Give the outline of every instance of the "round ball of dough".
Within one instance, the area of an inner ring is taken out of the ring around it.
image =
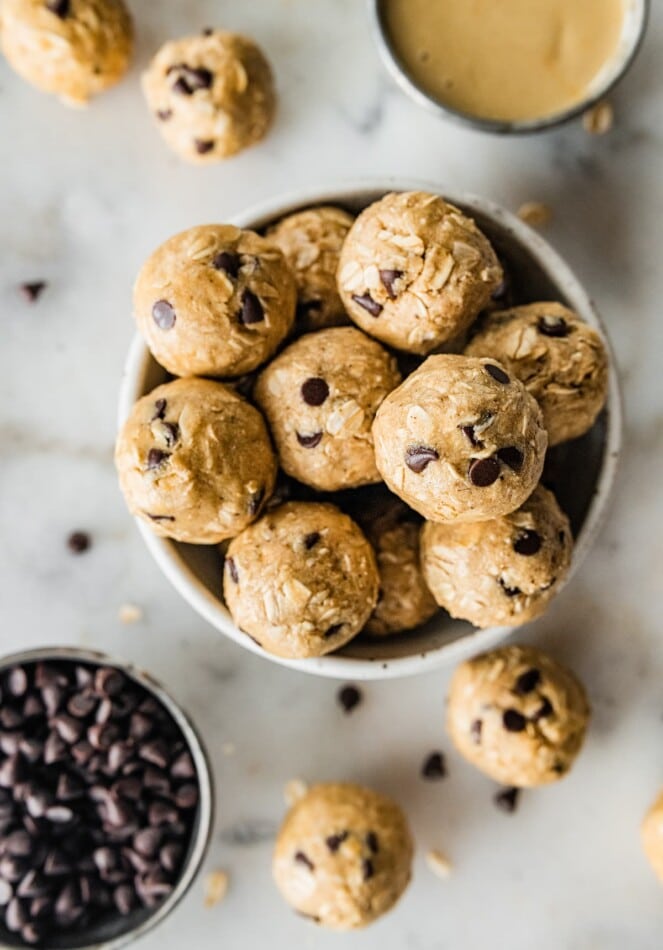
[[[236,377],[250,372],[268,359],[288,333],[294,320],[296,293],[293,276],[281,252],[257,234],[229,225],[209,225],[195,227],[171,237],[150,256],[142,267],[134,286],[134,314],[140,331],[158,362],[173,374],[181,376],[199,375]]]
[[[268,238],[282,250],[295,275],[298,293],[297,318],[297,327],[302,333],[350,323],[339,295],[336,282],[336,275],[341,247],[353,222],[353,217],[341,209],[331,206],[321,206],[294,213],[282,219],[267,232]]]
[[[354,327],[329,329],[306,335],[290,345],[262,371],[255,389],[255,397],[268,419],[283,469],[294,478],[321,491],[330,491],[377,482],[381,479],[376,467],[371,428],[379,404],[399,383],[401,378],[394,358],[376,342],[368,338]]]
[[[261,140],[268,131],[275,113],[276,99],[271,68],[261,49],[248,37],[220,30],[207,30],[202,34],[165,43],[153,58],[142,78],[144,94],[166,143],[184,160],[195,163],[208,163],[229,157]]]
[[[379,583],[374,554],[367,540],[354,522],[332,505],[310,502],[289,502],[265,515],[231,542],[224,566],[224,596],[235,624],[270,652],[280,656],[296,658],[319,656],[340,648],[360,631],[375,606]]]
[[[502,280],[502,269],[489,242],[473,221],[439,196],[420,192],[389,194],[364,210],[352,226],[342,249],[338,273],[338,283],[341,297],[350,316],[365,332],[396,348],[414,353],[427,354],[462,333],[487,303]]]
[[[565,306],[552,302],[540,302],[488,314],[464,351],[469,356],[495,358],[520,380],[541,407],[551,446],[583,435],[593,424],[606,401],[608,384],[608,360],[606,348],[599,334]]]
[[[554,782],[569,771],[583,743],[590,713],[585,691],[572,672],[538,649],[519,646],[507,646],[478,656],[460,665],[452,678],[448,700],[447,728],[456,748],[470,763],[496,781],[509,786],[532,787]]]
[[[523,503],[538,483],[543,468],[547,439],[539,407],[520,382],[494,361],[454,355],[436,355],[429,358],[384,400],[377,413],[373,428],[377,466],[387,485],[409,505],[429,520],[448,523],[483,521],[513,511]]]
[[[422,530],[421,554],[424,577],[438,604],[454,618],[466,620],[478,627],[522,625],[541,615],[560,587],[568,572],[572,554],[572,537],[569,522],[552,493],[539,486],[520,508],[510,514],[479,523],[444,524],[427,522]]]
[[[659,795],[646,814],[641,827],[641,835],[642,845],[646,856],[659,880],[663,883],[663,790]]]
[[[89,99],[117,83],[127,71],[133,51],[133,27],[131,17],[123,0],[3,0],[0,12],[0,43],[7,60],[20,76],[42,91],[56,95],[69,105],[85,105]]]
[[[406,818],[399,806],[385,796],[366,788],[347,783],[328,783],[314,786],[295,804],[286,817],[278,834],[273,859],[273,871],[276,884],[283,897],[295,911],[330,929],[348,930],[366,926],[391,909],[406,889],[411,877],[413,842]]]
[[[159,535],[194,544],[213,544],[234,536],[256,518],[275,483],[277,465],[264,421],[257,410],[225,385],[208,380],[188,378],[176,380],[160,386],[137,402],[118,436],[115,457],[121,488],[131,513],[145,521]]]

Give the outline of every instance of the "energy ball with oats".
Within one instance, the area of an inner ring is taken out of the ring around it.
[[[646,814],[641,827],[642,846],[651,866],[659,880],[663,885],[663,789]]]
[[[470,763],[496,781],[509,786],[534,787],[554,782],[568,773],[583,744],[590,714],[590,710],[584,689],[573,673],[540,650],[513,645],[482,654],[460,665],[452,678],[448,699],[447,728],[455,747]]]
[[[302,331],[311,331],[350,323],[339,295],[336,282],[336,275],[341,247],[353,222],[353,217],[339,207],[321,206],[294,213],[282,219],[268,231],[268,238],[282,250],[294,272],[298,287],[297,328]]]
[[[156,359],[172,374],[235,377],[251,372],[270,357],[290,330],[294,319],[296,294],[294,278],[281,252],[258,234],[229,225],[208,225],[195,227],[171,237],[150,256],[142,267],[134,286],[134,313],[140,331]]]
[[[165,383],[137,402],[119,434],[115,457],[121,488],[131,513],[145,521],[156,534],[192,544],[214,544],[234,536],[256,518],[274,486],[277,466],[265,424],[259,411],[225,385],[209,380],[191,378]]]
[[[507,515],[478,523],[441,524],[429,522],[424,525],[421,538],[421,557],[424,577],[438,604],[456,618],[466,620],[480,628],[523,624],[542,614],[567,575],[572,555],[572,538],[569,522],[552,493],[539,486],[518,510]]]
[[[398,349],[426,355],[461,334],[488,302],[502,280],[502,268],[489,242],[473,221],[439,196],[419,191],[387,195],[363,211],[352,226],[342,249],[338,273],[339,290],[349,315],[365,332]]]
[[[534,489],[541,475],[547,442],[540,408],[521,383],[495,361],[455,355],[436,355],[430,357],[384,400],[377,413],[373,428],[377,466],[387,485],[409,505],[429,520],[447,523],[484,521],[513,511],[521,505]]]
[[[91,98],[117,83],[127,71],[133,51],[133,27],[131,17],[123,0],[4,0],[0,6],[0,43],[7,60],[19,75],[40,90],[58,96],[66,105],[84,106]]]
[[[277,887],[288,904],[298,913],[325,927],[335,930],[350,930],[368,925],[394,906],[409,884],[413,857],[413,841],[406,818],[399,806],[387,797],[369,789],[349,783],[330,783],[313,786],[289,811],[278,834],[273,859],[273,873]]]
[[[330,491],[378,482],[380,478],[375,462],[371,427],[380,402],[399,384],[401,378],[394,358],[376,342],[352,327],[329,329],[306,335],[290,345],[262,371],[255,389],[255,397],[268,419],[283,469],[294,478],[321,491]]]
[[[228,549],[224,571],[224,595],[235,624],[271,653],[285,657],[301,658],[323,655],[341,647],[360,631],[374,608],[377,599],[378,577],[374,554],[367,540],[354,522],[332,505],[312,502],[289,502],[266,514],[232,541]]]
[[[249,37],[218,30],[207,30],[202,34],[188,37],[166,43],[156,54],[143,76],[143,89],[149,107],[156,119],[164,140],[182,159],[195,163],[209,163],[232,156],[262,139],[271,125],[276,107],[276,99],[271,68],[261,49]]]
[[[599,334],[565,306],[554,302],[539,302],[486,315],[465,351],[468,356],[495,358],[522,382],[541,407],[551,446],[583,435],[593,424],[606,401],[608,382],[608,360],[606,348]]]

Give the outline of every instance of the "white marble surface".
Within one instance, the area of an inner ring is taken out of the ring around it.
[[[647,42],[630,76],[615,94],[616,125],[605,138],[591,139],[579,124],[531,139],[499,139],[459,130],[419,111],[389,83],[372,46],[364,4],[357,0],[160,0],[133,0],[140,39],[136,68],[126,82],[85,113],[70,112],[25,86],[0,65],[0,644],[2,652],[44,643],[96,645],[142,663],[164,680],[195,717],[212,751],[218,785],[218,823],[206,866],[227,868],[233,879],[227,901],[212,911],[203,911],[201,881],[169,922],[141,944],[147,950],[320,947],[396,950],[483,950],[488,946],[552,950],[656,950],[661,946],[663,895],[640,854],[638,828],[642,812],[663,780],[663,644],[660,624],[663,432],[660,225],[663,212],[661,169],[663,18],[656,9]],[[346,718],[335,704],[335,684],[287,672],[224,641],[185,606],[152,564],[117,492],[111,460],[117,386],[130,333],[130,287],[145,254],[176,229],[226,217],[275,192],[345,177],[387,174],[418,176],[485,194],[512,208],[529,199],[548,201],[556,214],[548,235],[591,289],[616,345],[625,388],[627,442],[614,508],[593,554],[545,620],[522,636],[549,646],[578,669],[589,687],[595,711],[589,742],[572,776],[557,787],[524,795],[517,814],[505,816],[492,805],[493,787],[452,754],[441,723],[447,673],[365,687],[363,706]],[[282,811],[282,786],[291,777],[359,779],[393,793],[408,807],[420,847],[414,883],[395,912],[364,934],[324,935],[283,907],[269,879],[270,838]],[[165,151],[145,112],[137,86],[139,70],[161,40],[214,23],[251,32],[264,45],[276,67],[283,107],[268,143],[223,166],[189,169]],[[438,784],[423,783],[417,773],[424,754],[437,747],[448,753],[449,778]],[[454,874],[444,883],[429,873],[421,855],[430,847],[444,848],[454,861]],[[95,546],[78,559],[68,553],[64,539],[74,527],[91,531]],[[40,302],[30,307],[17,294],[17,283],[42,277],[50,282]],[[129,601],[145,609],[145,621],[130,627],[119,624],[118,608]],[[247,845],[235,843],[247,826],[258,839]]]

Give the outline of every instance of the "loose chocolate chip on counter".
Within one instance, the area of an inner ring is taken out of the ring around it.
[[[539,331],[546,336],[562,338],[568,336],[570,329],[566,322],[561,316],[553,315],[544,315],[539,318],[537,326]]]
[[[547,697],[544,697],[541,705],[532,717],[532,721],[536,722],[551,715],[553,711],[553,705]]]
[[[228,572],[233,582],[236,584],[239,582],[239,578],[237,568],[235,561],[231,557],[227,557],[225,562],[227,567]]]
[[[304,537],[304,545],[307,550],[311,550],[320,540],[321,536],[319,532],[311,532]]]
[[[513,446],[510,446],[499,449],[496,454],[498,459],[506,465],[516,473],[520,472],[522,468],[524,459],[523,453],[517,448]]]
[[[309,871],[313,872],[316,869],[313,863],[304,852],[300,851],[296,851],[294,855],[295,862],[299,863],[305,866]]]
[[[525,529],[519,535],[514,542],[513,546],[516,553],[525,556],[532,556],[538,553],[542,545],[542,541],[541,537],[536,531]]]
[[[157,448],[153,448],[149,450],[147,458],[147,469],[152,470],[160,468],[163,464],[171,455]]]
[[[446,765],[443,753],[436,751],[430,754],[425,760],[421,768],[421,773],[422,777],[428,780],[438,780],[446,777]]]
[[[368,880],[374,876],[374,867],[373,862],[369,859],[363,859],[362,864],[362,871],[363,879]]]
[[[310,434],[302,434],[297,431],[296,436],[299,445],[305,448],[314,448],[319,444],[324,434],[320,431]]]
[[[60,18],[65,19],[70,13],[70,0],[47,0],[46,6],[48,10]]]
[[[345,830],[327,837],[325,840],[326,846],[331,853],[336,853],[339,849],[344,841],[349,837],[349,832]]]
[[[439,454],[436,449],[426,446],[420,445],[408,446],[405,456],[405,463],[410,470],[418,474],[423,472],[430,462],[439,460]]]
[[[240,321],[243,325],[252,325],[264,321],[264,312],[262,304],[258,297],[247,288],[242,295],[241,308],[238,316]]]
[[[516,733],[522,731],[526,728],[527,720],[521,713],[514,709],[508,709],[504,711],[502,718],[504,728],[508,731]]]
[[[518,676],[513,690],[519,695],[525,695],[533,691],[537,686],[541,679],[541,674],[539,670],[535,668],[531,668]]]
[[[489,457],[488,458],[472,459],[468,469],[468,476],[473,485],[477,487],[488,487],[494,483],[499,477],[500,473],[500,465],[496,458]]]
[[[48,284],[44,281],[35,281],[21,284],[19,289],[22,295],[28,303],[33,303],[37,301],[45,289]]]
[[[152,308],[152,317],[156,325],[163,330],[169,330],[175,325],[176,319],[176,314],[174,308],[167,300],[162,299],[155,302]]]
[[[510,383],[510,378],[506,372],[496,365],[488,363],[489,364],[484,364],[484,368],[489,375],[498,382],[505,385]]]
[[[75,531],[70,534],[67,540],[67,546],[72,553],[79,554],[83,553],[89,549],[91,545],[91,539],[89,533],[82,531]]]
[[[166,109],[162,110],[158,110],[156,114],[160,121],[169,121],[172,117],[173,113],[171,109]]]
[[[215,146],[215,140],[205,140],[195,139],[194,144],[197,154],[206,154],[213,150]]]
[[[238,277],[241,261],[239,255],[231,252],[221,252],[215,256],[212,262],[212,266],[217,270],[223,271],[230,277],[234,279]]]
[[[384,308],[367,293],[362,295],[352,294],[352,300],[364,309],[374,317],[378,317]]]
[[[349,713],[362,702],[362,695],[359,689],[351,683],[340,688],[337,694],[337,699],[345,713]]]
[[[482,730],[483,725],[482,720],[478,719],[472,722],[471,725],[470,730],[472,738],[475,744],[481,744]]]
[[[403,276],[403,272],[396,269],[381,269],[379,272],[380,279],[390,299],[395,300],[397,295],[394,288],[394,284]]]
[[[507,813],[512,813],[516,810],[520,793],[520,789],[515,787],[510,787],[501,790],[494,795],[494,804],[501,810]]]
[[[320,406],[325,402],[329,395],[330,390],[326,380],[320,377],[311,377],[304,381],[300,390],[302,399],[307,405],[314,406]]]

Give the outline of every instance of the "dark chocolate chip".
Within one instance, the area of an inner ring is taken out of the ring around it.
[[[243,325],[250,325],[264,321],[264,312],[262,304],[259,298],[247,288],[242,295],[241,305],[238,317],[240,321]]]
[[[147,827],[135,833],[133,840],[133,847],[137,853],[146,858],[152,858],[158,852],[163,840],[163,833],[161,829],[154,827]]]
[[[471,459],[468,471],[468,476],[473,485],[481,488],[490,486],[499,478],[500,472],[500,466],[498,461],[492,457],[487,458]]]
[[[173,799],[178,808],[187,809],[193,808],[198,802],[198,786],[192,783],[188,783],[181,786],[173,795]]]
[[[173,86],[173,90],[185,95],[190,95],[199,90],[208,88],[212,85],[214,77],[211,71],[203,67],[196,68],[185,64],[177,64],[169,68],[168,73],[179,72],[179,77],[177,81]]]
[[[342,629],[344,623],[341,622],[330,625],[325,632],[324,636],[327,638],[334,636]]]
[[[345,830],[327,837],[325,840],[326,846],[331,853],[336,853],[339,849],[344,841],[348,838],[349,832]]]
[[[325,402],[329,395],[330,390],[326,380],[320,377],[309,377],[301,386],[300,390],[302,399],[307,405],[314,406],[320,406]]]
[[[167,300],[161,299],[154,303],[152,310],[152,316],[155,323],[161,330],[169,330],[175,325],[176,319],[176,314],[174,308]]]
[[[27,302],[32,303],[37,301],[45,289],[47,285],[45,281],[37,281],[33,282],[27,282],[20,285],[20,292]]]
[[[113,901],[119,913],[123,916],[129,915],[136,905],[136,896],[134,890],[130,885],[122,884],[115,888],[113,895]]]
[[[155,739],[140,746],[138,750],[138,754],[140,758],[156,766],[162,770],[168,765],[170,758],[168,746],[164,740],[160,739]]]
[[[536,722],[543,718],[550,716],[553,712],[553,705],[547,697],[543,697],[542,703],[538,710],[533,714],[532,721]]]
[[[522,590],[517,587],[512,587],[507,585],[503,578],[500,577],[498,580],[500,586],[507,597],[514,597],[522,594]]]
[[[421,769],[421,774],[425,779],[434,780],[443,779],[446,775],[446,766],[444,756],[441,752],[437,751],[431,753],[425,760]]]
[[[170,769],[170,774],[176,778],[192,778],[195,774],[195,767],[192,758],[188,752],[182,752],[173,762]]]
[[[91,539],[89,533],[82,531],[75,531],[70,534],[67,540],[67,546],[72,553],[79,554],[83,553],[89,549],[91,545]]]
[[[436,449],[427,446],[419,445],[408,446],[405,455],[405,463],[409,469],[418,474],[423,472],[430,462],[439,460],[439,454]]]
[[[239,255],[231,252],[224,251],[216,255],[212,262],[212,266],[217,270],[223,271],[231,278],[236,279],[238,275],[241,264],[241,260]]]
[[[487,363],[489,364],[484,364],[484,368],[489,375],[498,382],[505,385],[510,383],[510,378],[506,372],[500,367],[494,364]]]
[[[18,932],[29,923],[27,910],[22,902],[14,896],[7,906],[5,914],[5,922],[7,929],[11,932]]]
[[[177,871],[180,865],[184,851],[183,846],[175,842],[171,842],[162,847],[159,853],[159,860],[161,865],[168,873],[173,874]]]
[[[377,854],[379,851],[379,843],[377,835],[374,831],[369,831],[366,835],[366,842],[370,850],[373,854]]]
[[[304,545],[306,550],[310,550],[320,541],[321,535],[319,532],[311,532],[304,537]]]
[[[367,880],[371,879],[374,875],[374,863],[369,859],[367,858],[362,860],[362,871],[363,879]]]
[[[518,473],[522,469],[524,458],[522,451],[513,446],[510,446],[499,449],[496,454],[498,459],[515,472]]]
[[[147,470],[154,470],[160,468],[163,464],[171,455],[157,448],[153,448],[149,450],[147,457]]]
[[[302,434],[298,432],[296,434],[297,441],[302,447],[309,448],[314,448],[319,444],[324,434],[320,431],[310,434]]]
[[[544,315],[539,318],[537,325],[539,332],[547,336],[561,338],[565,337],[570,333],[570,328],[566,322],[561,316],[553,315]]]
[[[20,666],[15,666],[8,675],[6,683],[8,692],[14,697],[19,698],[24,696],[28,687],[28,677],[24,668]]]
[[[475,744],[480,744],[482,735],[482,728],[483,724],[481,719],[475,719],[471,724],[470,730],[472,738]]]
[[[394,284],[403,276],[403,272],[396,269],[381,269],[379,272],[380,279],[390,299],[395,300],[397,295],[394,288]]]
[[[202,34],[204,37],[208,37],[213,35],[214,31],[213,28],[203,28]]]
[[[71,4],[69,0],[47,0],[46,6],[49,11],[53,13],[61,19],[64,19],[69,16]]]
[[[74,693],[67,702],[67,710],[71,716],[82,718],[87,717],[96,707],[98,700],[92,693],[84,692]]]
[[[542,545],[542,539],[538,532],[527,529],[520,532],[513,545],[515,552],[524,556],[532,556],[538,553]]]
[[[32,853],[33,847],[33,842],[31,837],[26,830],[21,829],[13,832],[4,838],[2,842],[2,846],[5,852],[13,856],[24,857],[28,856]]]
[[[51,719],[51,725],[58,733],[61,739],[71,745],[76,743],[81,737],[84,727],[80,720],[68,715],[62,713]]]
[[[478,448],[483,447],[483,443],[477,438],[473,425],[466,425],[459,427],[470,443],[473,447]]]
[[[232,557],[227,557],[225,562],[230,576],[232,580],[235,584],[239,583],[239,577],[237,569],[236,563]]]
[[[154,407],[154,413],[152,417],[152,421],[160,420],[164,420],[167,407],[167,400],[163,398],[155,400]]]
[[[362,695],[359,689],[351,683],[342,687],[337,694],[337,700],[345,712],[349,713],[357,706],[361,703]]]
[[[304,852],[300,851],[296,851],[294,855],[294,861],[303,865],[310,871],[312,872],[316,869],[313,863]]]
[[[352,300],[364,309],[374,317],[378,317],[384,308],[367,293],[362,295],[352,294]]]
[[[537,686],[541,679],[541,674],[539,670],[535,668],[531,668],[518,676],[513,690],[520,695],[525,695],[533,691]]]
[[[499,809],[507,813],[512,813],[516,810],[520,793],[520,789],[513,787],[509,787],[497,792],[494,797],[494,802]]]
[[[215,140],[208,140],[194,139],[194,145],[197,153],[202,155],[208,153],[214,149],[215,145]]]
[[[151,520],[155,522],[173,522],[176,520],[174,516],[153,514],[146,511],[147,516]]]
[[[179,441],[180,435],[179,426],[175,423],[163,422],[161,429],[168,447],[172,447]]]
[[[504,711],[502,718],[504,728],[508,731],[516,733],[525,730],[527,722],[526,718],[521,713],[514,709],[508,709]]]
[[[190,87],[186,79],[182,76],[179,76],[172,85],[172,91],[180,95],[187,96],[192,95],[193,91]]]
[[[169,121],[172,117],[173,113],[171,109],[165,109],[163,110],[158,110],[156,114],[159,120],[164,121]]]
[[[122,692],[126,685],[126,678],[120,671],[112,667],[101,667],[95,672],[94,683],[94,687],[98,694],[104,697],[118,697]]]

